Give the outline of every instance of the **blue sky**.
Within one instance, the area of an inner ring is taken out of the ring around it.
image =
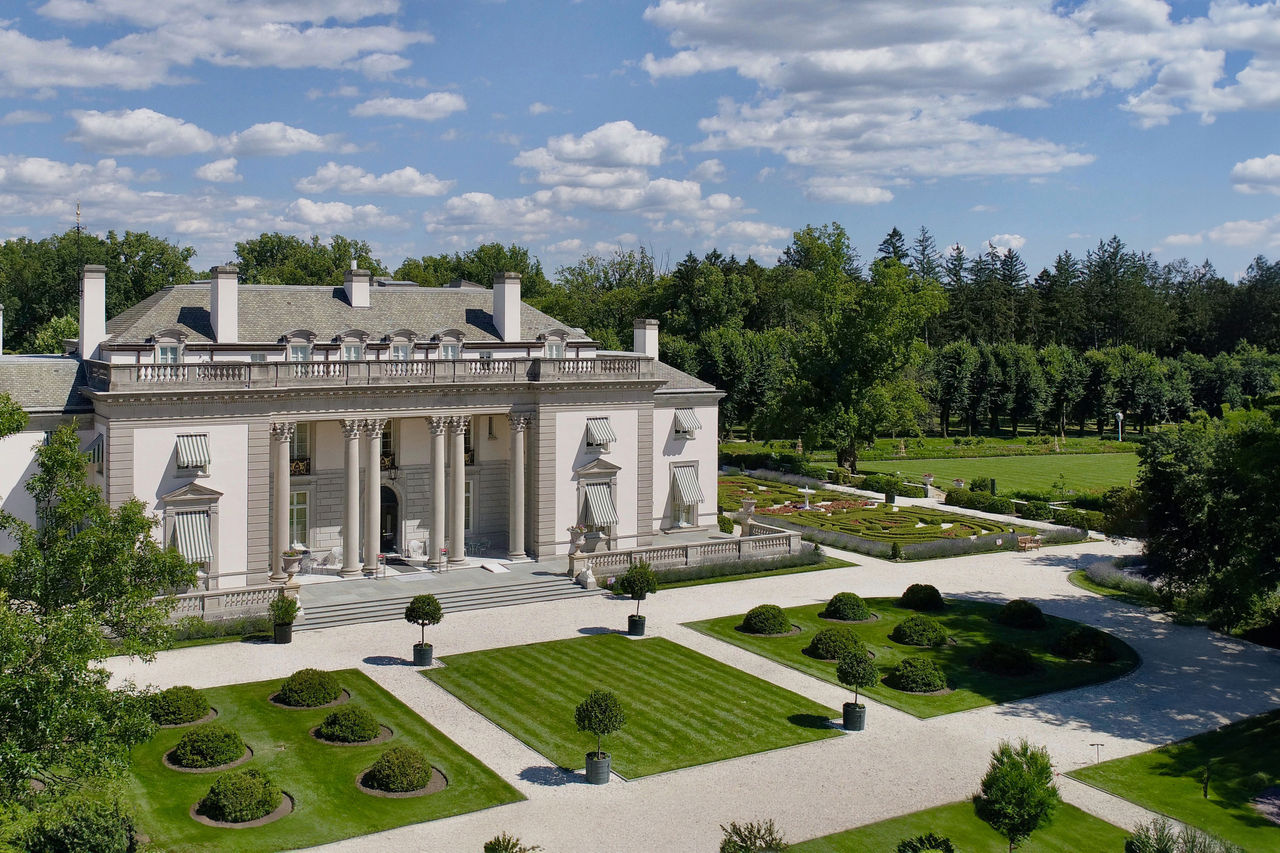
[[[714,247],[771,264],[794,230],[808,223],[842,222],[866,258],[892,226],[978,251],[988,242],[1018,248],[1034,272],[1064,248],[1080,254],[1112,234],[1162,260],[1207,258],[1233,280],[1255,255],[1280,256],[1280,2],[985,2],[981,0],[582,0],[578,2],[474,2],[470,0],[8,0],[0,6],[0,237],[43,236],[73,225],[76,200],[90,230],[145,230],[197,248],[200,269],[232,259],[234,242],[269,231],[365,238],[393,269],[403,257],[462,250],[489,239],[528,245],[550,271],[585,254],[644,245],[670,261]]]

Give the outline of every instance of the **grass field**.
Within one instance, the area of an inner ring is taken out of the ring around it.
[[[903,839],[932,832],[948,837],[962,853],[1007,853],[1008,841],[975,815],[972,803],[962,802],[929,809],[793,845],[790,853],[894,853],[897,843]],[[1059,807],[1051,824],[1038,830],[1018,848],[1019,853],[1121,853],[1128,832],[1064,803]]]
[[[606,689],[616,692],[628,718],[623,730],[604,739],[604,749],[613,755],[612,768],[627,779],[827,738],[840,734],[827,724],[838,712],[662,638],[631,640],[613,633],[449,656],[445,668],[428,670],[424,674],[562,768],[583,768],[586,753],[595,749],[596,737],[576,731],[574,709],[591,690]]]
[[[331,709],[284,709],[267,701],[279,687],[279,680],[212,688],[202,691],[219,714],[218,721],[237,730],[255,753],[245,767],[258,767],[296,800],[294,813],[265,826],[235,829],[208,827],[188,817],[188,808],[204,796],[218,773],[192,774],[168,769],[161,757],[175,745],[186,728],[162,729],[151,741],[133,750],[133,769],[124,787],[137,815],[140,828],[161,851],[269,851],[307,847],[524,799],[515,789],[360,672],[346,669],[335,674],[353,698],[395,733],[389,741],[372,746],[335,746],[321,743],[307,734]],[[354,781],[386,749],[399,745],[417,746],[448,779],[448,788],[430,796],[406,799],[374,797],[360,792]]]
[[[1280,827],[1264,819],[1249,803],[1264,788],[1280,785],[1280,710],[1252,718],[1145,753],[1073,770],[1069,775],[1244,847],[1248,851],[1280,851]],[[1209,797],[1205,799],[1202,792],[1203,772],[1212,759]]]
[[[885,674],[906,656],[932,657],[945,671],[952,692],[938,696],[907,693],[881,684],[862,691],[872,698],[916,716],[925,718],[1109,680],[1130,671],[1138,662],[1138,655],[1123,642],[1113,639],[1121,655],[1116,662],[1105,664],[1061,660],[1047,651],[1052,638],[1075,623],[1047,615],[1051,627],[1043,631],[1027,631],[1000,625],[989,618],[1001,607],[997,604],[949,599],[944,613],[930,614],[942,624],[956,644],[930,649],[900,645],[888,637],[895,625],[916,612],[895,606],[894,599],[867,599],[867,604],[880,618],[873,622],[851,625],[874,654],[877,667]],[[802,652],[817,630],[837,624],[818,617],[825,603],[787,609],[791,622],[802,629],[799,634],[781,637],[764,637],[737,631],[742,615],[689,623],[689,627],[835,684],[835,663],[810,658]],[[984,643],[992,640],[1001,640],[1029,649],[1042,667],[1039,672],[1019,677],[998,676],[973,668],[968,661]]]
[[[1117,442],[1113,431],[1103,440],[1094,434],[1078,437],[1072,434],[1055,442],[1052,436],[1034,436],[1028,430],[1020,437],[956,436],[945,438],[934,436],[902,439],[878,438],[872,447],[861,451],[858,458],[869,461],[901,458],[904,450],[906,458],[969,458],[990,456],[1088,454],[1115,452],[1131,452],[1140,441],[1127,432],[1125,443]],[[796,448],[793,440],[764,442],[722,441],[722,451],[744,453],[792,453]],[[836,455],[832,448],[812,450],[813,461],[834,462]]]
[[[995,478],[1000,494],[1015,490],[1049,491],[1061,474],[1068,492],[1100,491],[1110,487],[1128,485],[1137,479],[1138,461],[1136,454],[1108,453],[1091,454],[1005,457],[970,459],[898,459],[860,463],[859,472],[901,473],[905,479],[917,482],[925,472],[935,474],[935,485],[941,485],[957,478],[970,482],[976,477],[985,476]]]

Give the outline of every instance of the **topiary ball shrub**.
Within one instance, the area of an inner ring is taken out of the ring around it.
[[[890,686],[905,692],[928,693],[946,689],[946,679],[942,669],[933,661],[923,657],[913,657],[902,660],[889,675],[888,682]]]
[[[1055,639],[1050,647],[1054,655],[1070,660],[1081,660],[1102,663],[1112,662],[1118,658],[1118,653],[1107,634],[1093,627],[1082,625],[1078,625],[1069,629]]]
[[[823,628],[816,633],[810,643],[804,650],[805,655],[822,660],[835,660],[848,651],[865,656],[867,652],[865,645],[853,629],[847,626]]]
[[[892,640],[905,645],[928,647],[941,646],[947,642],[947,634],[943,626],[931,617],[920,615],[913,615],[896,625],[889,635]]]
[[[242,757],[245,752],[245,744],[237,732],[224,725],[214,722],[200,725],[185,732],[170,754],[170,761],[177,766],[196,769],[215,767],[231,763]]]
[[[956,848],[950,839],[931,832],[900,841],[895,849],[895,853],[956,853]]]
[[[219,777],[199,804],[199,813],[215,821],[241,823],[256,820],[272,813],[282,803],[283,793],[270,779],[254,767],[224,773]]]
[[[1033,655],[1025,648],[1000,641],[993,641],[985,645],[973,659],[972,664],[977,668],[994,674],[1015,677],[1029,675],[1038,669],[1038,664]]]
[[[995,620],[1000,624],[1010,627],[1027,630],[1043,630],[1048,627],[1048,623],[1042,611],[1035,603],[1022,599],[1014,599],[1002,606],[995,616]]]
[[[740,627],[743,632],[754,634],[786,634],[791,632],[793,627],[788,617],[780,606],[769,604],[756,606],[746,614]]]
[[[317,707],[334,701],[341,696],[341,688],[335,676],[329,672],[311,668],[296,671],[285,680],[275,697],[276,702],[293,707]]]
[[[821,614],[823,618],[846,621],[862,621],[870,618],[871,612],[861,597],[851,592],[841,592],[832,597]]]
[[[183,685],[170,688],[153,695],[150,699],[150,716],[157,725],[180,725],[193,722],[206,716],[210,710],[210,705],[202,693],[192,687]]]
[[[913,610],[930,612],[943,610],[945,605],[941,596],[936,587],[926,584],[912,584],[905,591],[897,603],[902,607]]]
[[[330,713],[316,731],[316,735],[323,740],[345,743],[361,743],[375,739],[381,734],[381,727],[377,720],[364,708],[356,705],[348,705]]]
[[[431,767],[425,755],[417,749],[402,746],[392,748],[383,753],[363,777],[363,784],[368,787],[391,793],[402,793],[416,791],[427,786],[431,775]]]

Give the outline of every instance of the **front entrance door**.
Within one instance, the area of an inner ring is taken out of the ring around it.
[[[384,553],[398,553],[399,512],[398,498],[394,490],[387,486],[381,486],[380,552]]]

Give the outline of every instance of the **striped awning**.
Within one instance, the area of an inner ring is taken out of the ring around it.
[[[190,511],[175,513],[174,534],[176,547],[186,560],[193,563],[211,562],[213,558],[211,535],[210,515],[208,511]]]
[[[88,454],[90,464],[97,466],[103,465],[104,449],[104,436],[100,433],[94,437],[86,448],[84,452]]]
[[[692,408],[675,409],[675,422],[677,430],[683,432],[692,432],[701,429],[702,427]]]
[[[703,502],[704,496],[697,479],[696,468],[692,466],[680,466],[673,469],[675,490],[679,503],[688,506],[696,506]]]
[[[617,437],[612,429],[607,417],[587,418],[587,430],[589,441],[593,444],[601,445],[617,441]]]
[[[619,521],[613,500],[609,483],[590,483],[585,485],[584,520],[587,525],[601,527],[616,525]]]
[[[207,434],[187,434],[177,436],[178,466],[182,468],[207,468],[210,464],[211,460]]]

